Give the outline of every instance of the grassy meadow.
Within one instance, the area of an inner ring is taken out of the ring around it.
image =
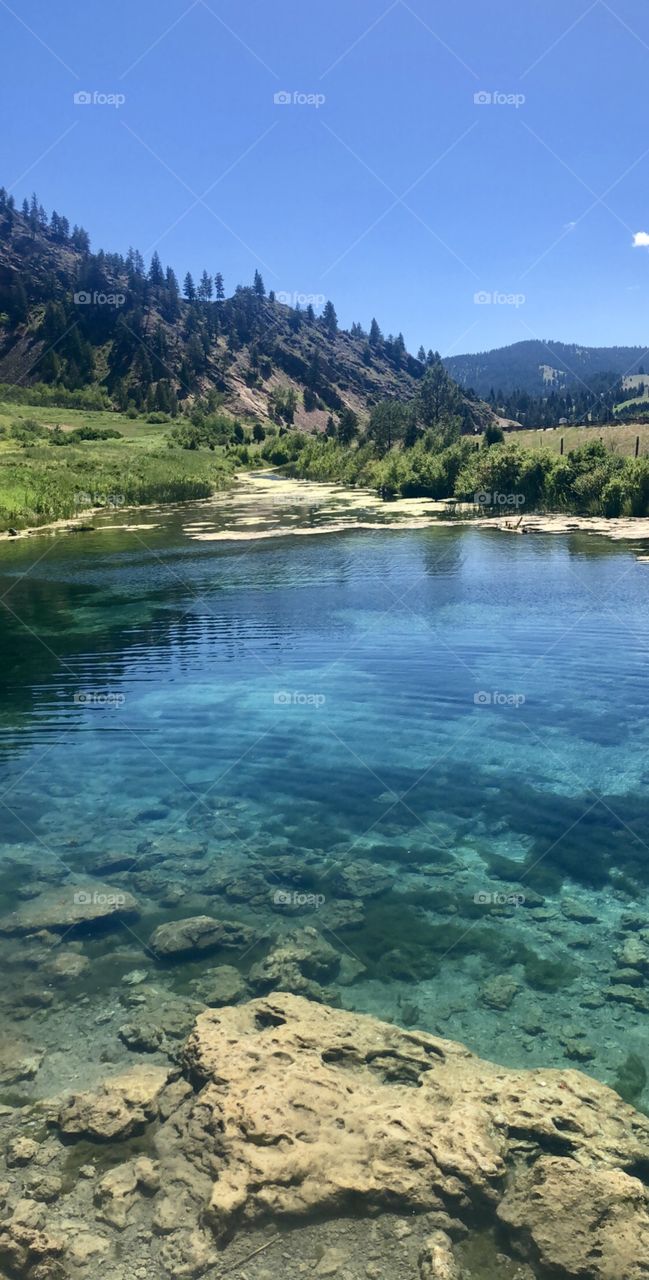
[[[601,426],[560,426],[544,429],[516,430],[505,433],[508,442],[514,441],[526,448],[537,449],[546,449],[556,453],[560,453],[560,440],[564,438],[564,453],[596,440],[601,441],[614,452],[622,456],[634,457],[636,437],[640,436],[640,455],[645,456],[649,453],[649,423],[624,423]]]
[[[30,527],[78,515],[81,510],[96,507],[112,508],[155,502],[174,502],[208,497],[229,483],[235,466],[222,449],[193,451],[169,446],[169,424],[153,424],[109,411],[47,407],[0,403],[0,531]],[[80,429],[120,432],[119,438],[76,440],[69,444],[54,445],[47,434],[38,432],[38,427],[52,433],[58,428],[65,436]],[[15,433],[26,433],[18,440]]]

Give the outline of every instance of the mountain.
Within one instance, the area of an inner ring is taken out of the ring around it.
[[[440,358],[432,354],[420,360],[407,353],[402,336],[384,338],[375,320],[368,334],[357,324],[348,332],[339,329],[333,304],[327,302],[321,315],[289,306],[267,293],[258,271],[252,287],[239,287],[226,299],[221,275],[204,272],[199,282],[186,275],[182,292],[175,274],[154,254],[147,269],[140,253],[91,253],[88,233],[54,212],[49,218],[35,196],[18,211],[10,197],[0,189],[0,382],[29,386],[42,383],[73,393],[94,390],[102,402],[123,410],[175,413],[198,397],[211,396],[213,403],[251,422],[282,421],[308,431],[324,430],[330,415],[350,409],[363,421],[376,403],[389,399],[412,401],[428,366]],[[472,397],[462,396],[459,410],[465,431],[490,419],[490,411]]]
[[[579,387],[601,373],[619,378],[649,371],[649,347],[589,347],[550,341],[526,340],[501,348],[479,353],[447,357],[444,361],[445,367],[463,389],[471,389],[479,396],[488,397],[492,390],[502,398],[520,390],[532,396],[546,396],[553,392]]]

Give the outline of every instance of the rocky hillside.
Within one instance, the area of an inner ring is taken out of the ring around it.
[[[54,212],[49,219],[36,200],[19,211],[0,190],[0,381],[27,386],[42,383],[72,391],[94,388],[117,408],[176,413],[178,405],[211,393],[214,402],[238,416],[261,422],[271,419],[312,431],[324,429],[330,414],[352,409],[362,421],[376,403],[386,399],[412,400],[433,354],[408,355],[401,335],[384,337],[375,320],[367,333],[356,323],[350,332],[339,330],[333,304],[327,303],[321,315],[286,305],[266,290],[258,272],[252,287],[239,287],[227,298],[221,275],[204,272],[198,284],[187,274],[182,289],[172,268],[164,268],[155,252],[148,269],[137,250],[127,254],[91,253],[88,234]],[[484,404],[463,396],[460,411],[467,431],[491,417]]]

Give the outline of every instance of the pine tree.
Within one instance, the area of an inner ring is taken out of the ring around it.
[[[155,288],[159,288],[164,282],[165,278],[162,263],[156,250],[152,256],[148,275],[148,279],[151,285]]]
[[[196,289],[193,278],[190,272],[187,272],[185,277],[183,289],[184,295],[187,301],[192,302],[196,300]]]
[[[205,268],[202,273],[197,292],[198,299],[203,302],[209,301],[213,295],[213,283],[212,278]]]
[[[417,354],[417,358],[420,363],[425,363],[426,359],[426,353],[423,345],[421,345]]]
[[[257,269],[255,272],[253,287],[255,294],[259,297],[264,297],[266,293],[265,286],[261,275]]]
[[[216,300],[221,301],[225,299],[224,282],[223,275],[219,272],[217,272],[214,278],[215,292]]]
[[[377,346],[382,340],[382,334],[379,325],[374,317],[371,322],[369,336],[369,344],[373,347]]]
[[[335,336],[338,331],[338,322],[336,312],[332,301],[327,301],[324,308],[322,316],[322,322],[325,329],[330,336]]]

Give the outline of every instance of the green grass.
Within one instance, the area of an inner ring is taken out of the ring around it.
[[[559,426],[545,430],[535,429],[506,432],[506,440],[510,442],[514,441],[527,448],[544,448],[556,453],[560,453],[560,439],[564,438],[564,452],[601,439],[605,445],[622,456],[634,456],[636,436],[640,436],[640,455],[649,454],[649,424],[620,423],[606,426]]]
[[[235,464],[222,450],[189,451],[168,446],[169,426],[145,423],[110,411],[76,410],[0,403],[0,530],[30,527],[78,515],[80,510],[92,507],[116,508],[143,504],[176,502],[207,497],[230,484]],[[12,424],[29,418],[45,426],[109,428],[120,432],[123,438],[59,446],[42,441],[23,449],[8,433]]]

